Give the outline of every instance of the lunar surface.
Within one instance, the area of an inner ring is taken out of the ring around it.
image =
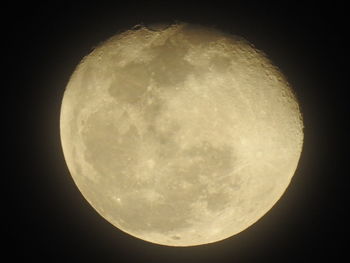
[[[303,138],[303,124],[298,104],[286,79],[267,57],[242,38],[226,34],[214,29],[182,23],[162,27],[150,28],[139,26],[110,38],[96,48],[78,64],[67,86],[62,103],[60,124],[62,145],[67,165],[76,184],[83,195],[95,210],[117,228],[138,238],[154,243],[172,246],[192,246],[219,241],[243,231],[262,217],[278,200],[286,189],[296,169],[302,148]]]

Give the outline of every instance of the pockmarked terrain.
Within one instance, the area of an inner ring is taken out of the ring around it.
[[[65,158],[73,179],[88,202],[109,222],[123,231],[146,241],[171,246],[192,246],[218,241],[239,233],[257,221],[276,203],[286,189],[296,169],[302,148],[303,138],[303,125],[298,103],[286,79],[264,54],[243,39],[223,33],[217,30],[183,23],[179,23],[156,30],[141,26],[112,37],[93,50],[77,67],[68,84],[63,98],[61,114],[61,137]]]

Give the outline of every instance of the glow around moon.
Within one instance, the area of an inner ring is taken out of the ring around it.
[[[192,246],[218,241],[239,233],[257,221],[273,206],[285,191],[296,169],[301,152],[303,139],[303,125],[298,105],[289,85],[283,76],[262,53],[244,40],[215,30],[187,24],[174,24],[157,30],[140,26],[111,38],[92,51],[78,66],[70,79],[63,98],[60,123],[62,144],[66,161],[74,181],[88,202],[109,222],[123,231],[146,241],[171,246]]]

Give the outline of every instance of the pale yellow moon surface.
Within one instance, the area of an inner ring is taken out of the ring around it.
[[[96,211],[117,228],[138,238],[154,243],[171,246],[192,246],[219,241],[241,232],[256,222],[277,202],[288,186],[297,166],[303,144],[303,124],[298,104],[286,79],[264,54],[241,38],[229,35],[214,29],[182,23],[178,23],[156,30],[141,26],[112,37],[97,47],[78,65],[67,86],[62,103],[60,125],[64,156],[73,179],[83,195]]]

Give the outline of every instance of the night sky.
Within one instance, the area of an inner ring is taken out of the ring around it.
[[[349,84],[345,82],[348,77],[345,46],[346,26],[345,7],[332,0],[328,6],[318,1],[313,4],[282,4],[266,6],[262,4],[224,4],[214,0],[196,4],[186,1],[177,3],[164,1],[160,4],[141,3],[130,1],[111,5],[96,1],[95,5],[73,4],[68,1],[54,1],[48,4],[14,4],[5,8],[3,14],[9,14],[10,20],[1,24],[10,35],[4,43],[6,47],[2,53],[9,62],[8,85],[2,87],[6,97],[3,101],[5,120],[9,119],[6,132],[12,139],[2,138],[8,148],[10,160],[4,159],[11,168],[1,175],[6,178],[5,193],[8,198],[9,210],[2,216],[6,219],[5,232],[10,237],[4,240],[9,248],[11,258],[10,262],[29,262],[116,262],[316,262],[322,259],[335,262],[344,262],[341,258],[345,253],[347,238],[349,234],[345,213],[348,207],[349,172],[343,168],[347,141],[342,140],[342,148],[338,143],[345,132],[349,116],[345,98]],[[137,24],[176,20],[211,26],[244,37],[265,53],[281,69],[296,92],[304,118],[305,143],[298,168],[288,189],[273,209],[251,227],[237,235],[223,241],[207,245],[183,248],[167,247],[146,242],[128,235],[117,229],[97,214],[82,196],[73,182],[65,163],[60,143],[59,124],[60,106],[65,87],[72,72],[81,59],[102,41]]]

